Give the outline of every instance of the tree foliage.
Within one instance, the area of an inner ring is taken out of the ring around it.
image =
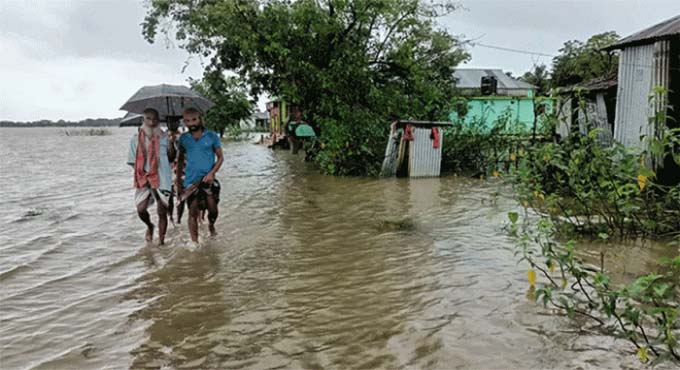
[[[531,84],[536,86],[536,95],[540,96],[544,96],[549,94],[550,86],[550,75],[545,64],[541,64],[534,66],[533,70],[527,72],[519,78],[520,80]]]
[[[175,36],[186,50],[210,58],[210,67],[217,71],[229,70],[235,72],[249,84],[253,96],[266,92],[301,107],[306,121],[320,129],[323,148],[316,159],[326,172],[337,174],[363,174],[376,172],[382,159],[389,118],[444,119],[448,114],[454,91],[453,70],[458,63],[468,58],[468,54],[458,46],[456,39],[433,23],[436,17],[457,8],[452,5],[440,5],[418,0],[297,0],[238,0],[221,2],[208,0],[152,0],[143,27],[143,34],[151,43],[159,31],[175,28]]]
[[[552,87],[562,87],[576,84],[596,78],[606,77],[617,72],[618,64],[618,57],[602,49],[614,43],[619,40],[619,35],[613,31],[603,33],[594,35],[588,39],[585,43],[577,40],[573,40],[565,42],[563,47],[559,50],[560,54],[553,59],[552,72]]]
[[[219,132],[222,137],[225,131],[228,127],[237,126],[241,120],[245,119],[251,116],[254,108],[254,102],[248,98],[248,92],[246,86],[238,77],[232,76],[224,76],[224,74],[218,71],[206,71],[202,79],[190,81],[192,88],[214,102],[215,106],[208,111],[204,118],[204,124],[209,128]]]

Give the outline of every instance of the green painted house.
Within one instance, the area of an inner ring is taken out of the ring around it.
[[[554,102],[551,98],[539,97],[534,97],[534,86],[508,76],[499,69],[457,69],[455,75],[460,95],[450,115],[450,120],[455,123],[459,122],[469,127],[484,130],[489,130],[500,122],[507,122],[510,130],[519,133],[528,133],[533,131],[535,113],[539,114],[536,124],[539,131],[543,124],[540,113],[549,113],[553,111]],[[482,89],[483,82],[492,80],[496,88],[488,89]]]

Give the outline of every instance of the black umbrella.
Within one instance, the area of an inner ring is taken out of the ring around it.
[[[140,126],[142,125],[143,117],[141,114],[134,113],[128,112],[125,117],[123,117],[119,123],[119,127],[135,127]]]
[[[145,109],[150,108],[157,110],[161,116],[178,116],[182,115],[183,111],[188,108],[194,108],[201,112],[206,112],[214,103],[185,86],[177,85],[169,85],[163,84],[161,85],[141,87],[120,109],[135,113],[142,114]]]

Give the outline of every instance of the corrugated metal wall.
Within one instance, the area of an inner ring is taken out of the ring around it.
[[[558,102],[558,117],[557,132],[562,138],[566,138],[569,134],[571,129],[572,119],[572,111],[571,107],[572,103],[572,98],[561,98]]]
[[[664,91],[654,95],[654,103],[651,109],[650,116],[654,116],[657,114],[667,114],[668,94],[670,75],[670,46],[671,48],[670,40],[663,40],[655,43],[654,62],[654,77],[653,88],[659,87],[664,89]],[[653,167],[663,168],[664,162],[663,156],[657,156],[652,163]]]
[[[607,116],[607,112],[605,98],[603,93],[597,93],[596,96],[595,108],[596,123],[596,127],[601,129],[602,131],[598,136],[599,142],[604,145],[611,145],[613,136],[612,135],[612,129],[609,123],[609,117]]]
[[[654,78],[653,87],[661,87],[667,91],[669,87],[670,68],[669,70],[670,62],[670,40],[665,40],[663,41],[659,41],[655,43],[654,62]],[[667,98],[667,94],[656,94],[655,101],[654,113],[659,112],[666,112]]]
[[[627,146],[641,148],[640,135],[649,133],[649,106],[648,99],[654,80],[654,56],[655,46],[651,44],[625,48],[621,53],[619,59],[618,85],[614,139]]]
[[[409,175],[411,178],[428,177],[439,177],[441,168],[441,159],[443,139],[443,131],[439,127],[439,148],[433,148],[433,141],[430,137],[432,132],[431,128],[413,128],[414,140],[410,143],[409,162]]]
[[[618,86],[615,129],[614,136],[616,140],[627,146],[643,149],[643,144],[640,140],[640,136],[644,135],[648,136],[654,133],[650,120],[657,112],[665,111],[667,103],[666,94],[656,94],[652,105],[649,98],[655,87],[661,87],[667,90],[669,86],[670,58],[670,41],[666,40],[651,44],[625,48],[621,53],[619,63]]]
[[[600,129],[601,131],[596,138],[598,142],[603,145],[610,145],[612,137],[611,128],[608,122],[605,102],[603,93],[597,93],[594,102],[592,99],[585,101],[584,109],[578,109],[578,118],[579,132],[584,135],[588,135],[589,131],[596,129]]]

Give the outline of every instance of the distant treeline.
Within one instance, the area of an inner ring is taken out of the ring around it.
[[[79,121],[70,121],[60,120],[58,121],[44,120],[29,122],[0,121],[0,127],[95,127],[114,126],[118,126],[121,118],[108,119],[104,118],[100,118],[96,119],[86,119]]]

